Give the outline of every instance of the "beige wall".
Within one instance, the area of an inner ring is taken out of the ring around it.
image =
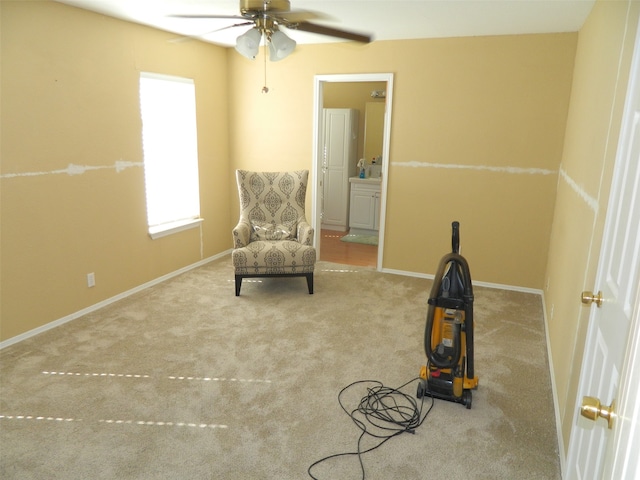
[[[450,225],[453,220],[461,221],[462,251],[470,263],[474,280],[539,289],[543,286],[558,169],[560,163],[571,84],[577,34],[556,34],[376,42],[369,45],[336,44],[299,46],[285,61],[267,64],[268,95],[261,93],[265,75],[261,56],[254,63],[236,54],[229,58],[230,78],[235,79],[231,91],[231,143],[233,168],[281,168],[301,164],[311,168],[314,74],[393,72],[394,82],[385,242],[383,268],[433,274],[442,255],[450,250]]]
[[[195,262],[230,248],[229,173],[226,49],[197,42],[169,43],[172,35],[51,2],[2,2],[1,33],[2,78],[1,213],[1,340],[6,339],[61,318]],[[196,86],[203,227],[152,241],[147,234],[138,91],[139,72],[149,71],[193,78]],[[95,272],[96,287],[87,288],[86,273]],[[70,174],[69,164],[86,167],[81,174]]]
[[[563,173],[559,179],[546,276],[545,300],[552,359],[564,446],[566,452],[575,416],[575,405],[589,312],[589,308],[581,305],[580,294],[582,290],[593,290],[613,169],[633,48],[640,11],[640,1],[603,1],[597,2],[579,35],[571,100],[561,167]]]
[[[261,57],[252,62],[230,50],[195,42],[171,43],[172,35],[51,2],[2,2],[2,135],[2,338],[6,339],[72,313],[160,276],[230,248],[230,229],[237,219],[237,198],[233,177],[235,168],[277,169],[312,168],[313,87],[315,74],[393,72],[395,84],[384,268],[432,274],[441,256],[450,249],[450,221],[462,221],[462,247],[476,280],[523,287],[542,288],[572,74],[577,34],[535,35],[379,42],[368,45],[338,44],[300,46],[286,61],[268,64],[266,81]],[[146,234],[137,78],[141,70],[193,77],[197,82],[203,227],[152,242]],[[62,174],[69,164],[105,167],[78,175]],[[86,288],[87,272],[96,272],[97,287]],[[133,162],[121,172],[114,167],[117,161]],[[6,176],[44,171],[40,176]],[[271,91],[260,93],[265,82]]]

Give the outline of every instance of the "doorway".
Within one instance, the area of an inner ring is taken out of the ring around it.
[[[319,75],[314,78],[314,125],[312,170],[314,180],[312,184],[312,213],[311,218],[315,231],[314,241],[319,259],[323,259],[322,246],[324,242],[327,251],[336,247],[340,250],[350,249],[354,254],[354,258],[362,257],[356,252],[371,245],[346,244],[340,243],[340,232],[325,231],[323,236],[322,222],[324,181],[324,146],[321,134],[323,125],[323,110],[325,106],[324,95],[324,87],[328,84],[344,83],[349,84],[356,82],[365,83],[380,82],[384,85],[385,105],[382,138],[382,150],[377,167],[380,175],[380,191],[375,200],[375,207],[380,210],[375,219],[378,235],[378,245],[375,254],[375,267],[381,272],[383,262],[386,207],[386,196],[388,181],[389,150],[392,106],[393,82],[393,74],[389,73],[371,74]],[[357,260],[353,260],[354,263],[364,265]],[[349,255],[341,257],[348,260]]]

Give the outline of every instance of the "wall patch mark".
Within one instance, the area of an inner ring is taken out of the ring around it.
[[[407,162],[391,162],[391,165],[396,166],[416,168],[428,168],[451,169],[468,170],[487,171],[503,173],[516,174],[545,175],[552,175],[557,174],[557,171],[553,170],[537,168],[508,167],[503,167],[478,165],[445,164],[414,161]]]
[[[597,199],[592,197],[579,185],[570,177],[564,169],[560,168],[560,174],[563,180],[568,184],[570,188],[582,198],[590,209],[597,214],[599,206]]]
[[[112,166],[96,166],[69,164],[65,169],[61,169],[49,171],[32,172],[10,173],[0,175],[0,178],[31,177],[49,175],[66,174],[70,176],[81,175],[89,171],[97,170],[114,169],[117,174],[129,168],[140,167],[144,166],[144,162],[135,162],[119,160]]]

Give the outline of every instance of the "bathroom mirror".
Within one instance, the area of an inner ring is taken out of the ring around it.
[[[367,102],[365,106],[364,131],[364,156],[368,164],[373,164],[372,159],[375,159],[376,164],[380,164],[382,158],[385,106],[384,97],[378,101]]]

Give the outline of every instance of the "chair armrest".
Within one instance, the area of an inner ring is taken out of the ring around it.
[[[299,222],[297,229],[297,239],[300,244],[308,246],[312,246],[313,242],[314,230],[307,222]]]
[[[241,248],[247,246],[250,242],[250,236],[251,228],[249,222],[242,220],[233,228],[232,232],[234,248]]]

